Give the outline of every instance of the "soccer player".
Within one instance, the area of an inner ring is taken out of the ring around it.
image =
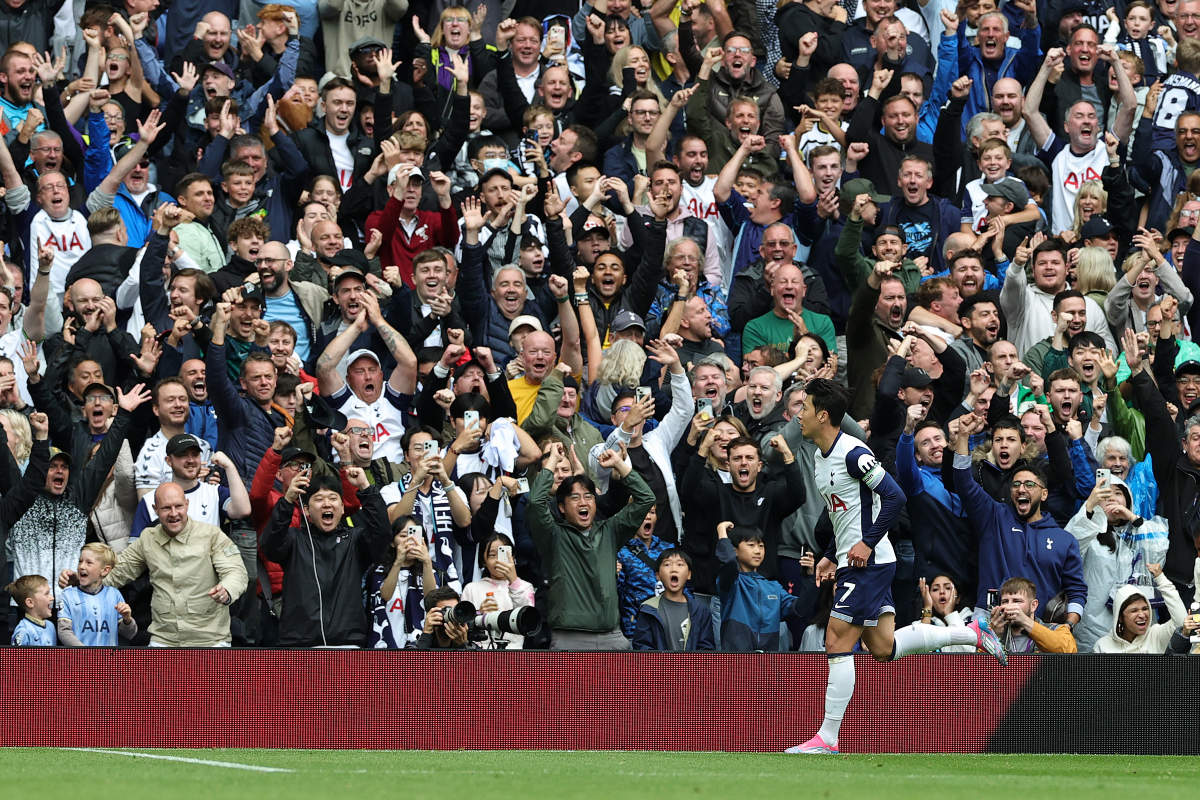
[[[813,472],[834,526],[834,536],[816,570],[816,584],[835,578],[834,603],[826,633],[826,653],[829,665],[824,721],[818,733],[804,744],[787,749],[788,753],[837,754],[840,725],[854,689],[855,671],[852,650],[859,638],[875,659],[884,663],[911,653],[930,652],[955,643],[979,646],[1005,663],[1006,657],[998,639],[987,629],[937,627],[918,624],[895,631],[891,590],[897,557],[886,533],[906,501],[902,491],[862,441],[842,433],[839,427],[851,401],[847,390],[829,379],[810,379],[800,417],[802,433],[818,446]]]

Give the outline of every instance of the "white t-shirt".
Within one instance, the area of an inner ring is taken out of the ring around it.
[[[174,480],[172,471],[165,461],[165,449],[169,439],[160,430],[146,440],[135,462],[135,485],[137,489],[156,489],[162,484]],[[211,446],[202,438],[196,437],[200,443],[202,463],[209,463],[211,456]]]
[[[56,253],[50,276],[51,302],[60,302],[65,290],[65,280],[71,268],[86,251],[91,248],[91,239],[87,227],[87,219],[79,211],[72,211],[64,220],[54,220],[43,210],[39,210],[30,223],[29,252],[32,267],[31,272],[36,271],[37,258],[36,249],[38,241],[55,249]]]
[[[326,134],[328,139],[337,172],[337,176],[343,192],[349,189],[352,182],[354,167],[354,160],[347,143],[349,133],[338,136],[326,130]]]
[[[1054,235],[1072,228],[1074,220],[1074,203],[1080,187],[1085,181],[1102,179],[1102,173],[1109,163],[1106,147],[1101,138],[1090,152],[1080,155],[1073,153],[1068,142],[1052,160],[1051,203],[1051,228]],[[1056,138],[1053,134],[1043,149],[1050,151]]]
[[[405,459],[399,441],[405,430],[404,417],[413,399],[413,395],[399,394],[387,382],[381,395],[374,403],[367,403],[352,392],[348,384],[328,399],[331,406],[345,414],[348,419],[364,420],[371,429],[371,437],[374,443],[374,458],[384,458],[399,464]]]

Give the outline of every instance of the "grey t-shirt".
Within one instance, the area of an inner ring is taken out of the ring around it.
[[[689,618],[688,606],[686,602],[677,602],[661,597],[659,607],[662,614],[671,651],[685,651],[687,642],[687,638],[684,632],[684,626]]]

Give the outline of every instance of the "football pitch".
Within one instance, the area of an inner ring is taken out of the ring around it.
[[[764,797],[844,798],[927,798],[947,795],[984,799],[1150,797],[1159,800],[1200,797],[1200,758],[1155,756],[897,755],[790,756],[778,754],[518,751],[196,750],[0,748],[0,798],[68,797],[142,799],[214,797],[229,800],[402,797],[450,800],[505,796],[531,800],[587,798]]]

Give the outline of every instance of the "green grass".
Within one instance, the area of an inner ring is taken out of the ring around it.
[[[1063,756],[852,755],[831,757],[717,753],[487,751],[135,750],[141,752],[289,769],[291,773],[261,773],[212,766],[53,749],[0,749],[0,798],[66,797],[162,800],[166,798],[253,800],[324,798],[429,798],[433,800],[481,800],[495,796],[519,800],[594,798],[760,797],[835,798],[932,798],[950,796],[978,799],[1139,797],[1167,800],[1200,798],[1200,759],[1179,757]]]

